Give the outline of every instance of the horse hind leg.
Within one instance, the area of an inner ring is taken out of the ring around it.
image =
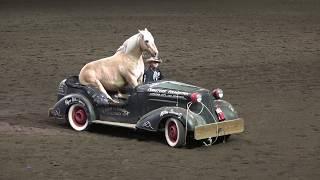
[[[111,100],[113,103],[119,103],[119,102],[111,98],[111,97],[107,92],[100,81],[97,79],[95,80],[95,84],[99,90],[107,96],[107,99]]]

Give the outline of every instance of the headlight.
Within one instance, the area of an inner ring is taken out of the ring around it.
[[[190,96],[190,98],[192,102],[192,103],[201,102],[202,101],[202,97],[201,94],[197,93],[192,93]]]
[[[217,99],[221,99],[223,97],[223,93],[222,89],[217,88],[212,91],[212,95]]]

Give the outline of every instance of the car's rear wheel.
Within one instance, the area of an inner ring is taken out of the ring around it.
[[[86,111],[85,106],[84,106],[80,104],[74,104],[70,106],[68,113],[68,120],[70,125],[74,130],[78,131],[82,131],[87,129],[89,125],[89,120],[88,115]]]
[[[181,122],[178,120],[174,118],[170,118],[166,121],[165,126],[165,137],[168,145],[172,147],[181,147],[181,146],[185,145],[185,129]]]

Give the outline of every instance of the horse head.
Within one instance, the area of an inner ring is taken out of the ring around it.
[[[154,57],[156,57],[158,54],[158,50],[155,44],[154,39],[152,35],[147,29],[146,27],[144,30],[139,30],[140,36],[141,36],[140,41],[140,46],[143,51],[147,51],[148,52]]]

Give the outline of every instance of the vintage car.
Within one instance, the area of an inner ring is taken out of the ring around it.
[[[53,107],[49,109],[49,116],[59,119],[66,119],[74,130],[79,131],[86,130],[92,123],[96,123],[129,128],[154,132],[160,132],[164,133],[167,144],[172,147],[180,147],[186,145],[188,139],[200,140],[208,144],[212,144],[219,138],[224,137],[226,140],[232,134],[244,132],[244,120],[238,117],[237,113],[231,104],[222,99],[223,93],[221,89],[215,89],[212,91],[195,86],[175,81],[159,81],[140,85],[133,89],[127,90],[127,97],[123,99],[119,99],[119,103],[112,103],[108,101],[105,95],[95,88],[81,85],[76,75],[62,80],[58,87],[58,95],[57,102]]]

